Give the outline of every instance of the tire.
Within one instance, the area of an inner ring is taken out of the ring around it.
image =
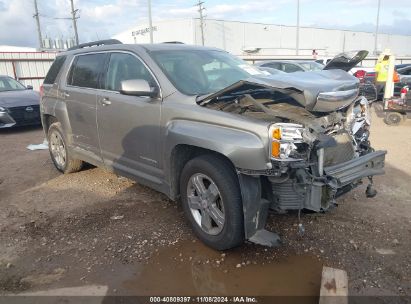
[[[399,113],[395,112],[388,112],[385,116],[384,121],[387,125],[391,125],[394,126],[398,125],[402,122],[403,118],[403,115]]]
[[[209,154],[197,157],[187,162],[182,171],[180,182],[180,190],[183,207],[186,216],[196,236],[207,245],[218,250],[223,250],[232,248],[241,245],[244,241],[244,223],[240,188],[237,176],[231,164],[226,160],[221,157]],[[203,186],[202,190],[198,186],[201,182]],[[200,191],[204,195],[201,197]]]
[[[47,138],[49,145],[49,150],[52,161],[56,168],[61,172],[65,174],[72,173],[80,171],[83,165],[83,161],[76,159],[72,158],[69,151],[67,147],[67,141],[62,130],[61,123],[59,122],[55,122],[50,125],[48,131]]]

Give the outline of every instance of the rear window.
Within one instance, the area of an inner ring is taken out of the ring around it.
[[[52,64],[45,78],[44,83],[45,84],[53,84],[55,81],[61,68],[65,62],[66,56],[60,56],[56,58]]]
[[[90,88],[98,88],[99,76],[104,66],[104,62],[107,54],[103,54],[95,54],[81,55],[76,58],[72,66],[69,76],[68,84],[74,86]]]

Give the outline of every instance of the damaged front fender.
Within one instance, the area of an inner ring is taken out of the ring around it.
[[[243,204],[244,224],[245,238],[249,241],[260,245],[272,247],[280,245],[280,239],[278,235],[272,232],[270,232],[264,229],[267,220],[269,207],[270,207],[270,202],[262,197],[262,190],[261,181],[259,177],[241,174],[238,174]]]

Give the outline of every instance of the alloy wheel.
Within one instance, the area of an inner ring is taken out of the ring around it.
[[[205,174],[197,173],[190,177],[187,187],[187,198],[189,207],[194,220],[201,229],[208,234],[213,235],[217,235],[223,230],[225,222],[225,215],[223,201],[219,189],[213,180]]]
[[[56,163],[60,168],[64,168],[66,163],[66,151],[65,147],[64,142],[59,132],[55,131],[53,131],[50,136],[50,137],[49,141],[51,153]]]

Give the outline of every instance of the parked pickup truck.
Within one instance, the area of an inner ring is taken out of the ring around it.
[[[187,218],[198,238],[211,247],[221,250],[240,245],[246,240],[265,245],[273,245],[277,240],[275,234],[264,230],[269,209],[278,211],[307,209],[318,212],[326,210],[335,204],[336,198],[359,185],[364,178],[368,178],[367,196],[372,197],[377,193],[372,186],[372,176],[384,173],[385,151],[374,151],[368,140],[370,123],[367,99],[359,95],[359,81],[341,68],[354,65],[363,58],[344,58],[338,61],[337,68],[313,72],[298,72],[291,74],[269,75],[222,50],[181,44],[124,45],[117,41],[111,40],[85,44],[58,55],[51,67],[42,87],[41,116],[44,129],[48,139],[51,158],[57,169],[64,173],[80,171],[84,162],[103,167],[120,175],[129,177],[167,195],[170,199],[181,201]]]

